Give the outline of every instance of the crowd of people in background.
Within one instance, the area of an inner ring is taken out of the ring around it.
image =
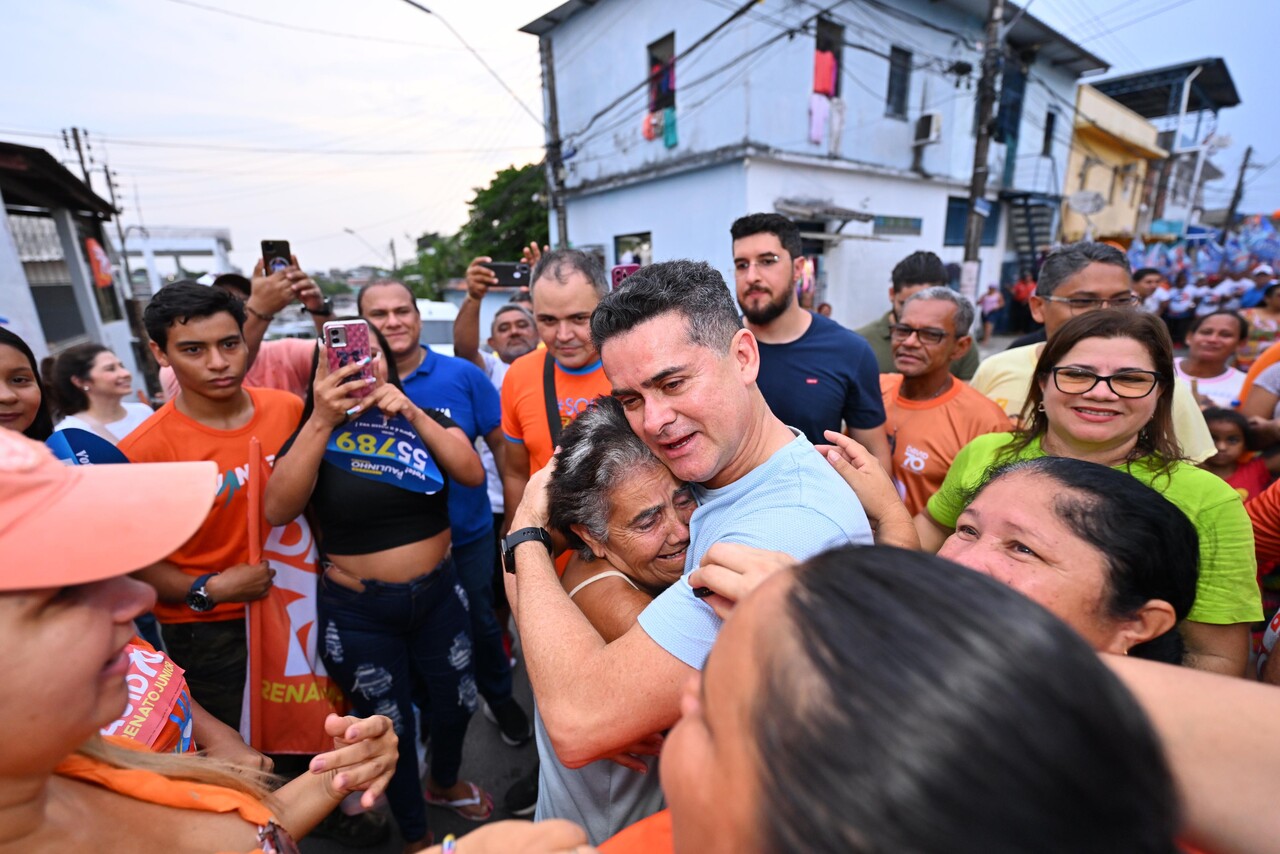
[[[299,266],[165,285],[143,313],[163,392],[152,404],[116,354],[96,342],[69,346],[40,365],[22,338],[0,329],[0,638],[11,651],[0,720],[25,735],[0,754],[0,851],[158,850],[287,852],[310,831],[359,847],[398,837],[410,851],[911,851],[1214,852],[1268,850],[1280,830],[1267,785],[1280,727],[1280,573],[1280,283],[1265,263],[1244,278],[1198,279],[1132,267],[1120,247],[1088,242],[1057,247],[1008,289],[961,295],[938,254],[915,250],[892,269],[886,313],[854,332],[797,299],[805,265],[798,226],[777,213],[740,217],[706,259],[649,263],[618,284],[590,252],[528,244],[529,288],[480,320],[498,277],[487,255],[469,264],[450,357],[425,346],[415,293],[398,280],[367,284],[344,319]],[[535,742],[538,768],[502,793],[471,781],[462,744],[477,712],[513,747]],[[311,679],[295,699],[320,715],[285,718],[262,661]],[[293,304],[312,315],[319,340],[265,339],[272,319]],[[435,838],[428,805],[483,825],[460,839]],[[311,614],[305,639],[263,628],[273,601],[282,615]],[[517,657],[532,684],[533,708],[522,707],[512,686]],[[108,448],[55,460],[58,443],[87,449],[85,433]],[[307,734],[306,748],[279,749],[272,730]],[[1021,335],[983,360],[998,331]]]

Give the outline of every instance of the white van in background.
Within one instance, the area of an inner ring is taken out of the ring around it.
[[[448,302],[417,299],[416,303],[421,316],[421,327],[420,342],[436,352],[450,356],[454,356],[453,339],[453,324],[459,309],[455,304]]]

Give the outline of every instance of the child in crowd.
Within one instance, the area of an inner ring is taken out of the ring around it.
[[[1217,450],[1216,454],[1203,462],[1200,467],[1219,476],[1240,493],[1242,500],[1248,501],[1263,491],[1280,471],[1280,455],[1267,456],[1259,453],[1244,463],[1240,461],[1247,450],[1256,450],[1255,438],[1247,420],[1242,414],[1234,410],[1210,407],[1204,414]]]

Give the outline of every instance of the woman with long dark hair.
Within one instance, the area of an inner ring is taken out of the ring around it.
[[[17,431],[32,439],[44,441],[54,432],[47,391],[41,379],[34,353],[22,338],[7,329],[0,327],[0,427]]]
[[[54,430],[73,428],[90,431],[115,444],[153,414],[152,408],[136,400],[127,400],[133,395],[132,375],[115,354],[103,345],[94,342],[73,346],[59,353],[54,360],[51,380],[54,403],[61,418]]]
[[[481,822],[493,812],[492,798],[475,785],[458,778],[464,735],[477,704],[467,606],[450,554],[451,539],[447,506],[447,481],[479,486],[485,477],[480,460],[461,429],[440,412],[420,410],[402,392],[396,370],[388,370],[386,340],[370,326],[372,384],[356,377],[367,362],[353,362],[331,373],[323,355],[318,356],[314,382],[296,433],[278,453],[263,502],[270,524],[287,522],[309,508],[316,522],[325,568],[318,587],[318,630],[324,663],[358,712],[390,716],[400,739],[399,760],[386,794],[408,851],[419,851],[431,844],[416,748],[415,687],[424,683],[432,705],[426,715],[431,735],[431,769],[425,800],[455,809],[463,818]],[[333,432],[370,409],[406,418],[447,480],[439,491],[428,494],[361,477],[324,459]]]

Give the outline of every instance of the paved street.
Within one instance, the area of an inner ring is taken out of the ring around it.
[[[502,810],[503,797],[510,785],[536,766],[536,751],[532,741],[520,748],[512,748],[502,742],[497,727],[477,712],[467,733],[461,776],[480,785],[492,794],[497,806],[492,821],[512,818]],[[391,839],[381,846],[359,849],[343,846],[329,840],[308,838],[302,841],[300,847],[304,854],[342,854],[346,852],[361,851],[371,854],[399,854],[402,842],[393,824]],[[459,836],[479,826],[462,819],[450,810],[428,807],[428,823],[438,842],[448,832]],[[532,696],[524,667],[520,662],[514,672],[515,694],[522,707],[532,713]]]

